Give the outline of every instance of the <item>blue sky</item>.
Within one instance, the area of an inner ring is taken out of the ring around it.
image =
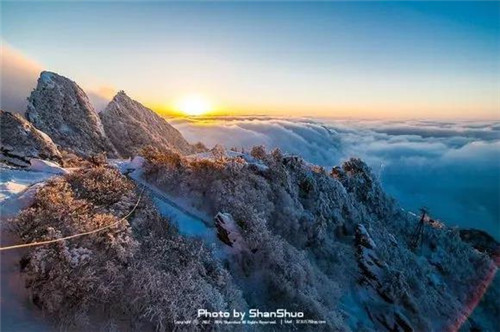
[[[186,94],[195,93],[205,95],[221,112],[241,114],[276,114],[371,117],[452,118],[498,118],[500,105],[500,4],[496,2],[274,2],[159,2],[141,3],[129,2],[63,2],[2,2],[2,41],[42,67],[70,77],[87,88],[97,91],[123,90],[158,111],[168,111],[176,99]]]

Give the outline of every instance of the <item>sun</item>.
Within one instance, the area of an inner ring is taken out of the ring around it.
[[[206,114],[212,110],[212,106],[209,101],[201,96],[197,95],[189,95],[185,96],[178,101],[175,106],[177,110],[178,110],[184,114],[190,116],[198,116]]]

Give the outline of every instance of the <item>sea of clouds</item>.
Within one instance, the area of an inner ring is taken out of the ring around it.
[[[333,166],[352,156],[359,157],[369,164],[387,192],[397,199],[403,208],[414,211],[424,206],[430,209],[432,215],[449,225],[470,228],[480,228],[500,240],[500,122],[384,121],[315,119],[301,118],[292,119],[261,117],[223,117],[204,119],[178,119],[169,121],[191,142],[203,141],[209,147],[219,143],[227,147],[242,147],[247,149],[254,145],[263,144],[269,149],[277,147],[288,153],[301,155],[310,162],[328,167]]]

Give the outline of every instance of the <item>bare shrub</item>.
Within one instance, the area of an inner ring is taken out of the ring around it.
[[[146,330],[169,331],[174,329],[174,319],[193,319],[199,307],[217,310],[245,309],[246,304],[227,271],[213,258],[212,252],[199,241],[181,237],[168,221],[160,216],[147,196],[142,196],[140,203],[129,221],[120,219],[132,209],[140,197],[132,182],[113,169],[102,167],[78,170],[72,174],[49,181],[36,195],[34,204],[23,211],[13,222],[13,228],[25,242],[31,242],[58,238],[100,228],[107,225],[116,225],[97,233],[30,249],[20,262],[33,301],[65,329],[82,328],[92,330],[105,326],[112,328],[117,322],[133,330]]]
[[[213,156],[216,161],[223,161],[227,156],[225,148],[222,145],[218,144],[212,148],[211,152]]]
[[[252,147],[250,155],[255,158],[260,160],[264,160],[265,159],[267,155],[266,151],[265,146],[261,145],[256,146]]]
[[[91,168],[79,170],[69,174],[66,178],[68,182],[71,186],[75,193],[80,198],[87,199],[97,205],[109,205],[118,202],[123,195],[129,193],[133,190],[134,185],[128,180],[116,169],[99,166]]]
[[[194,144],[194,149],[196,153],[204,152],[208,151],[208,148],[201,142],[196,142],[198,143]]]
[[[19,215],[13,225],[19,236],[27,242],[54,239],[95,229],[117,223],[116,225],[102,232],[45,246],[37,247],[29,251],[22,261],[23,271],[26,276],[26,284],[32,295],[34,303],[53,316],[63,325],[71,326],[75,317],[81,317],[81,323],[92,308],[100,308],[104,311],[119,293],[125,276],[116,272],[129,263],[137,246],[126,221],[119,222],[119,216],[96,211],[91,202],[77,197],[68,182],[61,177],[50,182],[37,193],[34,204]]]

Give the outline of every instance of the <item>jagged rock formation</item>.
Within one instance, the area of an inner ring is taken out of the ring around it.
[[[0,160],[18,166],[30,166],[30,158],[46,159],[56,161],[60,161],[61,155],[53,141],[44,133],[38,130],[21,116],[0,110]]]
[[[112,156],[116,156],[116,151],[106,136],[99,118],[84,91],[74,82],[67,78],[51,72],[43,71],[35,88],[28,99],[28,107],[26,113],[26,117],[35,127],[44,132],[59,146],[84,156],[105,152]]]
[[[160,149],[174,149],[186,154],[194,152],[194,148],[187,142],[178,130],[171,126],[168,122],[153,111],[127,96],[124,91],[120,91],[99,115],[102,121],[106,134],[122,156],[129,157],[135,155],[138,151],[147,146],[153,146]]]

